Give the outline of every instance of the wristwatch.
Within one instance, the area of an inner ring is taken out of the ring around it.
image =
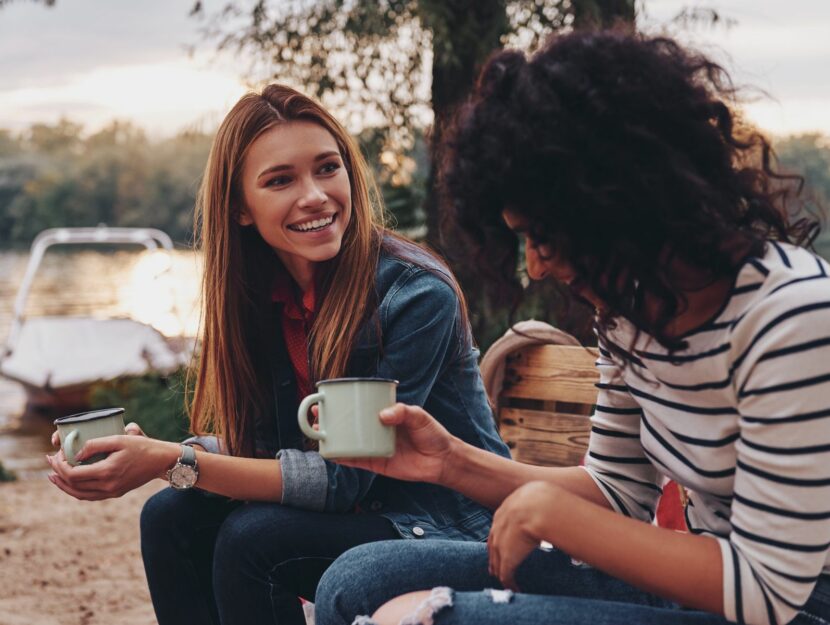
[[[177,490],[186,490],[192,488],[198,480],[199,472],[195,451],[190,445],[181,445],[181,455],[174,466],[167,473],[167,478],[171,487]]]

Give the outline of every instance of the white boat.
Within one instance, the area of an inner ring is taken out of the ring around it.
[[[112,228],[102,226],[94,228],[59,228],[42,231],[33,242],[27,267],[15,300],[11,328],[0,357],[0,375],[24,385],[29,408],[68,411],[89,407],[89,391],[92,384],[127,376],[136,376],[152,372],[170,373],[187,363],[190,356],[189,341],[170,339],[151,326],[130,318],[104,319],[75,316],[49,316],[25,318],[24,311],[33,280],[46,250],[53,245],[82,244],[124,244],[141,245],[150,250],[173,251],[173,243],[165,232],[150,228]]]

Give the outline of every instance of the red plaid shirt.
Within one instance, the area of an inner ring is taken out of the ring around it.
[[[296,378],[297,385],[298,399],[302,399],[312,392],[308,359],[308,332],[314,317],[315,295],[313,287],[300,297],[299,289],[291,277],[285,272],[278,272],[274,282],[272,293],[272,301],[283,303],[282,326],[284,340]]]

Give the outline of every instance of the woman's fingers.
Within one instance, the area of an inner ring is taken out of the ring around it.
[[[409,421],[414,415],[412,415],[413,407],[402,403],[396,403],[396,404],[381,411],[379,415],[381,421],[387,425],[397,425],[404,424],[405,421]]]
[[[63,479],[60,475],[54,473],[47,476],[50,481],[61,490],[77,499],[84,500],[101,500],[110,497],[106,492],[95,489],[80,489]]]
[[[504,587],[511,590],[518,592],[519,590],[514,577],[516,569],[520,563],[520,561],[516,561],[515,557],[512,557],[511,554],[505,554],[506,557],[500,560],[500,568],[498,577]]]
[[[94,483],[106,477],[103,473],[106,471],[106,467],[99,462],[91,465],[80,465],[72,466],[66,460],[62,450],[55,454],[46,456],[47,461],[52,469],[60,478],[66,482],[77,486],[84,483]]]
[[[498,533],[492,532],[488,538],[489,568],[488,568],[490,575],[500,580],[504,587],[515,591],[519,591],[514,579],[515,570],[521,562],[525,554],[518,554],[512,550],[508,542],[501,537]]]
[[[125,427],[125,433],[128,435],[135,435],[146,436],[146,435],[138,424],[134,422],[129,422]]]
[[[59,447],[61,443],[60,442],[60,437],[59,433],[56,429],[52,434],[51,439],[51,443],[53,447]]]
[[[487,542],[488,550],[488,572],[493,577],[498,578],[499,564],[499,556],[497,544],[497,539],[494,532],[495,526],[489,534]]]
[[[80,462],[98,454],[108,454],[112,452],[117,451],[123,448],[125,443],[122,436],[107,436],[86,441],[80,450],[76,454],[76,459]]]

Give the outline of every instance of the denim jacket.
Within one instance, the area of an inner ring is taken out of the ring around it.
[[[456,436],[469,443],[509,458],[509,451],[498,435],[478,368],[478,354],[469,331],[461,322],[459,302],[445,268],[416,246],[387,237],[381,252],[376,273],[377,311],[361,328],[347,367],[346,376],[398,379],[397,401],[423,407]],[[295,378],[285,348],[276,349],[272,364],[275,415],[269,417],[268,427],[258,428],[258,447],[275,452],[281,466],[283,486],[282,503],[305,509],[329,512],[348,512],[359,508],[363,513],[378,514],[390,520],[403,538],[436,538],[485,541],[492,519],[490,510],[447,488],[425,483],[400,481],[325,460],[315,451],[303,450],[303,439],[296,422],[297,404]]]

